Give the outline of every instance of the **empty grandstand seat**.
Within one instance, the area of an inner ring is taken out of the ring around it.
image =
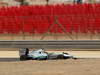
[[[74,32],[78,33],[80,31],[82,33],[87,33],[88,31],[88,30],[94,33],[96,31],[98,32],[100,28],[100,10],[100,4],[74,4],[72,5],[56,5],[40,6],[26,6],[16,7],[18,6],[12,7],[4,7],[0,8],[0,32],[1,34],[7,32],[7,33],[18,34],[21,32],[29,33],[30,34],[35,33],[42,34],[48,32],[48,29],[50,33],[63,33],[63,29],[64,27],[64,32]],[[62,26],[61,28],[59,25],[59,23]],[[51,27],[52,27],[50,31],[49,28]]]

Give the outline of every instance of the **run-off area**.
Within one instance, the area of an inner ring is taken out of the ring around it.
[[[75,56],[73,57],[82,58],[100,58],[100,50],[98,49],[61,49],[63,50],[59,49],[53,49],[51,50],[47,49],[43,49],[46,51],[52,53],[52,52],[59,53],[63,52],[68,53],[71,55]],[[17,48],[0,48],[0,58],[19,58],[19,49]],[[30,51],[35,50],[37,49],[30,49]]]

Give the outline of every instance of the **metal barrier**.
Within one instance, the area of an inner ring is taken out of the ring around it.
[[[55,49],[100,49],[100,41],[85,41],[82,40],[78,41],[0,41],[0,48],[35,48],[40,49],[40,48]]]

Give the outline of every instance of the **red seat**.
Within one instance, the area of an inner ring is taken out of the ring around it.
[[[58,33],[62,34],[63,32],[62,26],[64,28],[64,32],[74,32],[78,33],[80,31],[82,33],[87,33],[88,31],[88,30],[93,33],[96,31],[99,32],[100,26],[100,8],[100,4],[74,4],[72,5],[68,4],[70,5],[56,5],[40,6],[26,6],[16,7],[18,6],[12,7],[4,7],[0,8],[0,33],[5,33],[19,34],[21,32],[29,33],[31,34],[35,33],[38,34],[42,34],[48,32],[48,30],[52,24],[54,24],[54,25],[49,32],[52,33]],[[56,23],[55,18],[56,15],[58,17],[56,17],[59,24],[55,24],[53,23]],[[62,27],[59,26],[60,23]]]

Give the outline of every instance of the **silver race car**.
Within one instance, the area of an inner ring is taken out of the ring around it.
[[[73,56],[68,54],[69,53],[63,53],[65,52],[61,53],[50,53],[46,52],[42,49],[34,50],[30,52],[29,53],[29,49],[28,48],[24,48],[19,50],[20,60],[50,60],[59,59],[63,59],[74,58],[75,59]]]

